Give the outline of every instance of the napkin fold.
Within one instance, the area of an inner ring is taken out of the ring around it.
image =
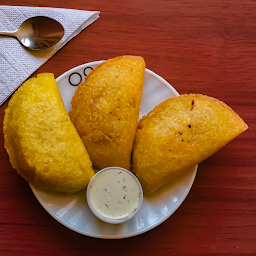
[[[34,16],[46,16],[54,19],[61,23],[65,30],[65,33],[62,39],[55,45],[47,49],[38,51],[33,51],[25,49],[15,38],[3,36],[0,36],[0,105],[33,73],[69,41],[78,34],[86,27],[99,18],[99,11],[90,11],[70,9],[45,7],[4,6],[0,4],[0,31],[13,31],[19,28],[22,23],[27,19]]]

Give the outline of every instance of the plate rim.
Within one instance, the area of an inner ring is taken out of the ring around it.
[[[107,235],[109,236],[103,235],[94,235],[83,232],[81,232],[68,223],[66,222],[61,221],[59,217],[52,212],[51,210],[47,209],[46,205],[42,200],[37,197],[38,193],[38,191],[33,185],[29,184],[32,191],[38,201],[48,214],[49,214],[62,225],[67,228],[79,234],[94,238],[110,240],[111,238],[112,240],[116,239],[116,240],[128,238],[140,235],[145,233],[155,228],[164,222],[173,215],[176,211],[182,204],[188,195],[192,187],[197,173],[198,165],[196,165],[192,167],[193,169],[193,173],[191,177],[190,178],[190,186],[186,188],[186,189],[183,194],[183,197],[180,198],[180,200],[179,204],[176,204],[172,212],[171,212],[163,218],[159,220],[150,226],[148,229],[144,230],[138,230],[134,232],[124,235]],[[110,225],[115,225],[113,224],[107,224]]]
[[[55,79],[57,83],[61,80],[66,76],[86,66],[94,65],[98,65],[105,61],[106,60],[99,60],[97,61],[91,62],[82,64],[72,68],[68,70],[59,76]],[[156,73],[151,70],[147,68],[145,68],[145,72],[146,72],[151,75],[155,77],[165,84],[168,88],[169,89],[177,96],[179,96],[180,95],[174,87],[170,84],[162,77]]]

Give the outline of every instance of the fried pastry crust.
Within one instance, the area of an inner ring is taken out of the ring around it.
[[[13,95],[5,112],[4,123],[3,127],[5,143],[4,145],[8,153],[11,164],[23,178],[37,188],[52,192],[69,194],[85,188],[94,174],[90,160],[84,145],[69,117],[66,111],[53,74],[49,73],[43,73],[26,81]]]
[[[121,56],[106,61],[95,68],[78,87],[71,102],[72,108],[69,113],[70,117],[83,141],[92,162],[95,167],[99,169],[112,166],[122,167],[126,169],[130,168],[132,146],[137,126],[141,100],[145,65],[144,58],[136,56]]]
[[[197,94],[190,94],[171,98],[155,107],[149,114],[140,120],[136,134],[133,151],[133,171],[141,182],[145,194],[149,194],[155,191],[161,186],[179,175],[189,168],[203,161],[248,128],[244,121],[229,107],[224,103],[214,98]]]

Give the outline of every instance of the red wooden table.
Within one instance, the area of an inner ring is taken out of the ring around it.
[[[174,214],[159,226],[150,231],[135,237],[118,240],[106,240],[87,237],[72,231],[57,222],[41,207],[27,183],[12,169],[5,149],[2,128],[4,111],[8,104],[8,99],[0,108],[0,193],[1,197],[0,218],[0,255],[102,255],[106,253],[116,255],[256,255],[256,133],[255,128],[256,110],[256,1],[218,0],[214,1],[198,0],[191,1],[187,0],[139,0],[118,0],[106,1],[102,0],[84,1],[26,0],[22,2],[13,0],[2,0],[0,4],[13,5],[60,7],[101,11],[100,18],[74,38],[32,75],[43,72],[53,72],[56,77],[74,67],[87,62],[111,58],[121,55],[131,54],[143,56],[149,69],[163,77],[181,93],[199,93],[215,97],[225,102],[239,114],[248,125],[249,129],[212,156],[199,165],[197,176],[190,192],[184,202]]]

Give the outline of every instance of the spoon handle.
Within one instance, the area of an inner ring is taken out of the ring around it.
[[[0,35],[7,36],[17,37],[16,36],[16,32],[18,31],[0,31]]]

